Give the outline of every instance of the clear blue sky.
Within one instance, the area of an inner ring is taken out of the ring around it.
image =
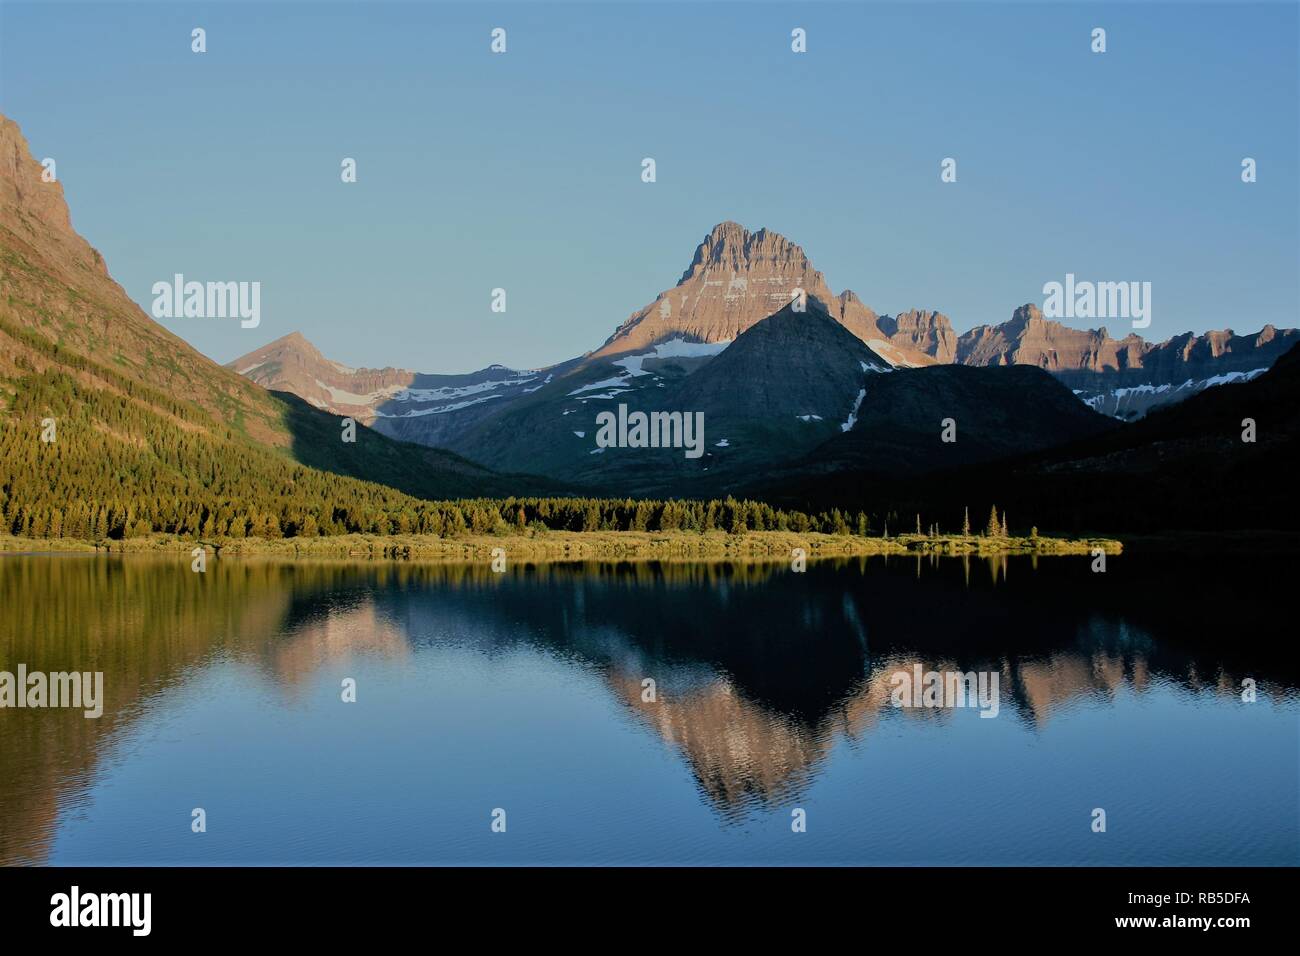
[[[4,1],[0,109],[21,124],[38,158],[55,157],[78,230],[104,253],[112,273],[147,311],[152,283],[181,271],[191,278],[262,282],[262,326],[245,331],[236,321],[174,319],[166,323],[207,355],[224,362],[295,329],[348,364],[460,372],[495,362],[521,367],[549,364],[596,347],[627,315],[676,282],[703,234],[724,218],[780,232],[802,245],[834,289],[852,288],[881,314],[919,306],[949,313],[958,330],[1003,320],[1069,271],[1084,279],[1152,281],[1152,340],[1190,329],[1300,324],[1297,15],[1295,4],[682,4],[22,3]],[[508,29],[509,53],[489,54],[491,27]],[[1259,183],[1240,183],[1241,157],[1259,161]],[[958,183],[939,183],[939,160],[957,158]],[[808,29],[809,53],[790,53],[792,27]],[[340,183],[342,157],[358,159],[359,183]],[[1089,31],[1107,27],[1108,53],[1089,52]],[[191,27],[207,28],[208,53],[190,53]],[[658,183],[640,182],[641,157],[657,159]],[[508,312],[490,312],[490,289],[508,289]]]

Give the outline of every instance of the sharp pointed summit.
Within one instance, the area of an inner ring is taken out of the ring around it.
[[[780,234],[762,227],[753,233],[737,223],[728,220],[713,227],[696,248],[690,264],[676,285],[630,316],[591,357],[602,358],[642,351],[675,337],[708,344],[727,343],[790,303],[800,289],[849,331],[891,363],[901,365],[932,365],[934,359],[918,350],[891,342],[879,327],[877,315],[850,290],[835,294],[800,246]]]

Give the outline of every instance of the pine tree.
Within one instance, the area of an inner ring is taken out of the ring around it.
[[[968,507],[964,510],[964,514],[962,528],[962,537],[970,537],[970,531],[969,510]]]
[[[1000,524],[995,505],[991,509],[989,520],[986,529],[986,537],[995,537],[999,536],[1000,530]]]

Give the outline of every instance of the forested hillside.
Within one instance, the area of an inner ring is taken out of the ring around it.
[[[102,256],[73,230],[60,183],[44,180],[15,123],[0,116],[0,516],[0,532],[60,536],[123,536],[153,530],[236,535],[326,532],[346,528],[402,527],[417,512],[421,499],[557,492],[557,484],[521,476],[501,476],[449,452],[393,441],[358,425],[355,442],[344,442],[340,419],[290,396],[271,393],[209,360],[142,312],[110,276]]]

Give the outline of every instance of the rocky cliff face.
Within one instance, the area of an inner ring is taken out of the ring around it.
[[[61,182],[56,179],[46,182],[44,167],[31,155],[28,145],[17,124],[6,117],[0,116],[0,207],[3,224],[59,260],[61,264],[88,267],[105,276],[107,272],[102,256],[73,230]]]
[[[894,345],[924,353],[943,365],[954,361],[957,349],[957,337],[947,316],[935,311],[912,310],[897,315],[880,317],[878,327]]]
[[[1267,367],[1296,341],[1300,331],[1266,325],[1257,333],[1239,335],[1230,329],[1199,334],[1187,332],[1160,343],[1150,343],[1134,332],[1115,340],[1106,329],[1076,329],[1046,318],[1033,303],[1017,307],[1008,321],[995,325],[980,325],[956,337],[948,318],[941,313],[916,310],[878,319],[880,329],[894,343],[915,348],[940,362],[975,366],[1032,365],[1058,374],[1081,373],[1138,373],[1122,376],[1130,384],[1138,381],[1207,378],[1219,373]]]
[[[1107,329],[1076,329],[1045,318],[1035,304],[1025,304],[1016,309],[1006,323],[978,326],[956,337],[947,317],[937,312],[915,310],[878,319],[878,326],[893,344],[921,351],[941,363],[981,367],[1029,365],[1049,371],[1071,387],[1079,399],[1097,411],[1122,419],[1137,419],[1159,405],[1173,404],[1214,385],[1249,380],[1259,375],[1300,338],[1300,331],[1267,325],[1259,332],[1241,336],[1230,330],[1181,334],[1161,343],[1150,343],[1132,332],[1121,339],[1112,338]]]
[[[1298,330],[1279,330],[1267,324],[1262,330],[1254,334],[1238,335],[1231,330],[1211,331],[1200,335],[1185,333],[1160,344],[1146,344],[1137,367],[1100,370],[1064,370],[1057,373],[1058,377],[1073,389],[1078,397],[1095,410],[1117,418],[1133,420],[1160,406],[1173,405],[1212,386],[1249,381],[1263,374],[1300,339]]]
[[[415,380],[415,373],[401,369],[354,369],[328,359],[300,333],[294,332],[233,361],[226,366],[268,389],[291,392],[318,407],[353,418],[368,425],[373,422],[378,402],[406,388]]]
[[[1088,330],[1074,329],[1044,317],[1036,305],[1026,304],[1016,309],[1009,321],[995,326],[977,326],[958,337],[955,360],[959,364],[980,366],[1017,364],[1032,365],[1051,371],[1072,370],[1101,371],[1105,369],[1139,367],[1146,344],[1140,336],[1131,334],[1122,340],[1112,339],[1106,329]]]
[[[1239,335],[1232,330],[1208,331],[1200,335],[1189,332],[1176,336],[1162,343],[1149,346],[1142,357],[1142,368],[1158,373],[1168,372],[1177,375],[1189,370],[1197,372],[1227,371],[1259,364],[1268,367],[1300,338],[1300,332],[1294,329],[1280,330],[1267,323],[1259,332]]]
[[[762,228],[752,233],[736,223],[727,221],[714,227],[697,248],[691,263],[675,287],[662,292],[654,301],[632,314],[591,357],[603,358],[647,350],[656,343],[678,336],[704,343],[728,342],[790,303],[795,289],[801,289],[843,326],[894,364],[932,364],[933,358],[904,344],[892,343],[877,325],[878,315],[849,290],[836,295],[799,246],[782,236]]]

